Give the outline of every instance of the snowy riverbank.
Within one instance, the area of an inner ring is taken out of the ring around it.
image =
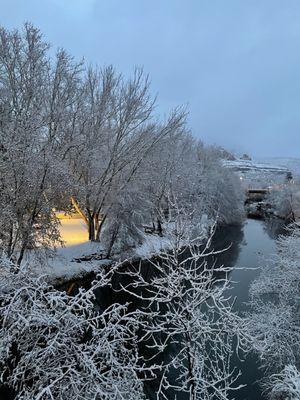
[[[33,274],[46,276],[48,281],[55,284],[80,279],[89,274],[94,273],[96,274],[104,268],[119,261],[136,261],[140,259],[149,259],[157,255],[163,250],[171,248],[172,224],[169,224],[163,236],[153,233],[140,232],[142,239],[140,244],[126,252],[116,253],[109,259],[104,257],[105,252],[101,243],[89,241],[87,235],[86,228],[83,220],[79,218],[63,218],[59,220],[61,224],[60,231],[61,237],[64,242],[64,247],[59,247],[53,252],[46,254],[42,251],[31,252],[24,258],[23,265],[27,266]],[[203,216],[200,227],[203,237],[207,236],[207,233],[211,225],[206,216]]]

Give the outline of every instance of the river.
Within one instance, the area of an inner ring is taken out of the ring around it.
[[[214,236],[212,246],[216,251],[230,247],[227,251],[221,253],[215,261],[217,265],[223,265],[233,268],[230,277],[232,283],[231,296],[236,299],[234,307],[236,312],[242,314],[247,310],[247,306],[249,287],[252,281],[260,274],[259,267],[263,267],[264,263],[264,259],[268,259],[276,250],[276,239],[278,235],[284,233],[284,225],[277,219],[263,221],[259,220],[248,219],[243,226],[227,226],[218,228]],[[233,392],[231,399],[240,400],[263,400],[264,398],[261,392],[258,380],[262,378],[262,372],[259,368],[259,363],[256,355],[250,354],[244,361],[240,361],[237,357],[234,360],[234,366],[238,367],[243,373],[237,382],[246,386],[237,392]],[[124,294],[116,293],[110,290],[105,293],[101,289],[101,293],[95,294],[104,307],[103,300],[105,298],[108,303],[130,301]],[[152,400],[156,399],[156,382],[152,381],[145,384],[145,390],[148,398]],[[170,393],[170,399],[187,400],[187,395],[177,393],[177,396]],[[141,347],[138,351],[144,355],[145,348]],[[119,282],[117,278],[117,286]]]
[[[218,259],[219,263],[232,267],[231,279],[233,283],[230,292],[232,296],[236,298],[235,305],[235,310],[240,313],[247,311],[247,306],[249,287],[251,283],[259,274],[259,267],[263,267],[264,263],[264,259],[268,259],[276,250],[276,244],[275,240],[279,234],[284,234],[284,226],[280,220],[267,220],[267,221],[248,219],[243,227],[229,227],[221,228],[216,234],[214,246],[217,249],[224,248],[232,243],[231,248]],[[238,382],[247,386],[233,394],[232,399],[241,400],[260,400],[264,399],[257,381],[262,378],[262,372],[259,368],[259,362],[255,355],[251,354],[242,362],[235,358],[235,365],[240,368],[243,373]]]

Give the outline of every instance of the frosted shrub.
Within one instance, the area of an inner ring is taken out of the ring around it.
[[[27,400],[50,399],[126,399],[130,400],[143,398],[141,384],[137,377],[137,355],[130,345],[135,339],[135,332],[137,324],[137,317],[127,312],[127,305],[114,304],[101,313],[95,311],[93,290],[81,290],[74,298],[49,286],[42,277],[38,278],[30,276],[25,271],[13,272],[6,265],[1,271],[6,276],[0,280],[0,377],[2,382],[17,391],[17,399]],[[94,287],[101,287],[107,283],[106,277],[100,277]]]

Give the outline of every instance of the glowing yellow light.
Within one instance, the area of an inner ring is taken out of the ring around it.
[[[60,231],[61,239],[64,241],[66,246],[71,246],[87,242],[88,240],[88,233],[86,225],[83,219],[77,214],[66,214],[63,212],[56,212],[56,216],[60,221]]]

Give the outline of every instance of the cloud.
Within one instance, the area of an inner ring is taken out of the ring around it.
[[[296,0],[285,2],[274,0],[244,2],[239,0],[188,0],[42,0],[1,0],[0,23],[10,27],[20,27],[25,20],[30,20],[43,30],[46,38],[55,46],[62,46],[78,58],[84,56],[87,61],[103,65],[112,63],[125,74],[129,74],[135,65],[143,66],[151,76],[153,93],[159,92],[158,102],[161,113],[178,104],[188,104],[190,109],[189,122],[194,133],[209,143],[218,143],[227,147],[260,155],[282,155],[299,156],[300,140],[300,115],[298,111],[300,100],[300,54],[299,50],[300,36],[300,2]]]

